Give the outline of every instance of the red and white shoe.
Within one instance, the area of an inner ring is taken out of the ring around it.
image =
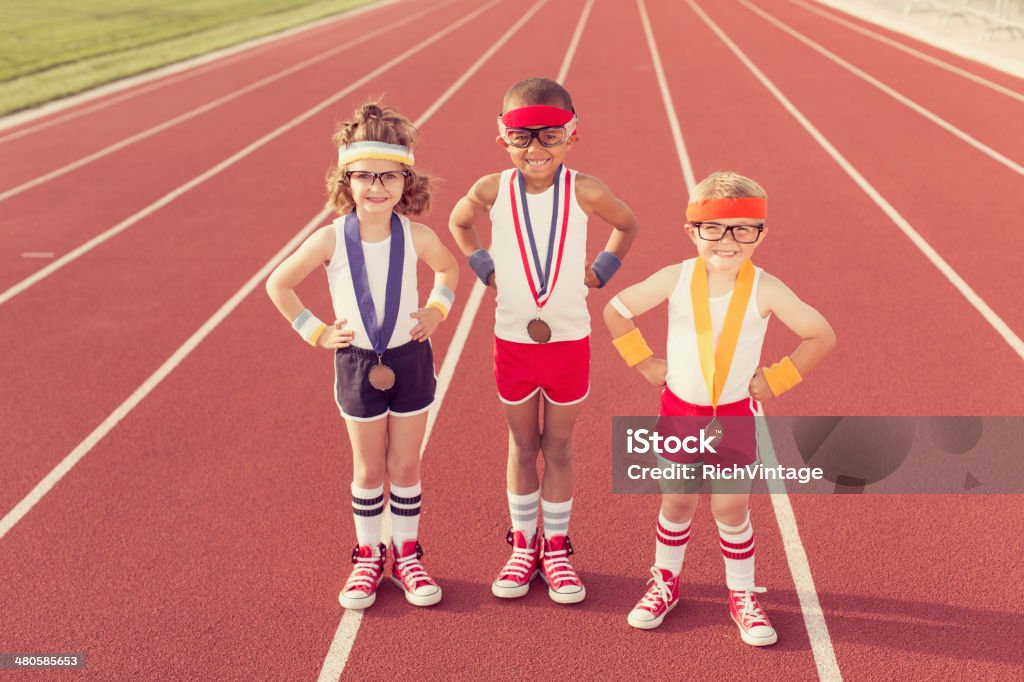
[[[339,596],[339,602],[345,609],[364,609],[374,605],[376,598],[376,591],[383,578],[386,555],[386,546],[380,543],[376,549],[369,545],[355,546],[352,555],[352,562],[355,566],[348,578]]]
[[[758,602],[755,593],[763,593],[767,589],[762,587],[755,587],[749,590],[730,591],[729,602],[730,614],[740,631],[742,640],[746,643],[755,646],[766,646],[775,644],[777,640],[777,635],[764,611]]]
[[[514,548],[512,554],[497,578],[492,584],[492,594],[501,598],[518,598],[524,596],[528,593],[531,582],[538,574],[540,548],[539,543],[539,533],[535,532],[531,542],[528,543],[524,532],[510,529],[505,540]]]
[[[429,576],[420,562],[423,554],[422,548],[416,540],[407,540],[400,551],[397,547],[393,547],[394,557],[391,580],[402,589],[408,602],[417,606],[431,606],[442,600],[442,590],[433,579]]]
[[[649,588],[644,596],[627,616],[628,624],[636,628],[645,629],[654,629],[660,626],[668,612],[672,610],[679,602],[680,590],[680,577],[672,575],[670,571],[656,567],[651,567],[652,578],[648,580]]]
[[[563,535],[559,535],[544,539],[544,547],[541,562],[541,577],[549,587],[549,596],[553,601],[563,604],[571,604],[583,601],[586,595],[585,589],[580,579],[571,565],[568,559],[574,552],[568,537]]]

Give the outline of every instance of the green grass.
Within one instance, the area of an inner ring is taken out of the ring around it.
[[[0,0],[0,116],[86,90],[95,86],[364,5],[375,0],[148,0]]]

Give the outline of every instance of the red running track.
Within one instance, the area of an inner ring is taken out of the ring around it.
[[[494,295],[486,293],[464,344],[443,324],[434,342],[437,358],[459,361],[425,451],[423,532],[428,566],[445,588],[445,600],[433,610],[414,610],[388,585],[358,625],[342,676],[606,678],[779,677],[1009,678],[1021,673],[1014,603],[1021,597],[1010,539],[1024,530],[1016,496],[789,497],[800,537],[766,496],[754,499],[759,581],[781,641],[767,652],[742,645],[728,618],[710,514],[701,506],[684,573],[684,602],[657,632],[632,631],[624,617],[641,593],[651,552],[655,498],[611,496],[607,439],[610,416],[652,411],[657,396],[618,360],[596,315],[614,291],[594,293],[593,389],[575,438],[577,490],[572,534],[589,599],[573,609],[553,605],[540,588],[511,605],[491,598],[488,586],[505,557],[504,430],[489,368]],[[89,657],[85,675],[97,679],[310,679],[320,674],[343,615],[336,598],[354,536],[346,506],[352,458],[330,395],[331,370],[325,358],[301,346],[257,287],[157,386],[0,539],[4,651],[82,651]],[[3,386],[2,514],[13,508],[318,213],[332,121],[379,92],[414,118],[421,117],[532,5],[494,3],[447,36],[371,80],[0,306]],[[1023,414],[1021,357],[738,59],[689,3],[645,3],[688,154],[696,175],[731,167],[759,179],[773,196],[773,230],[757,261],[826,314],[841,336],[838,349],[804,386],[766,408],[771,414]],[[347,50],[1,203],[3,250],[0,287],[8,288],[45,264],[19,257],[23,251],[68,252],[480,7],[464,0],[438,7],[414,0],[381,8],[242,55],[107,108],[4,143],[0,193],[367,32],[382,29],[372,48]],[[702,3],[703,11],[1015,332],[1022,328],[1019,290],[1005,273],[1017,262],[1014,231],[993,243],[991,225],[1009,224],[1020,211],[1020,177],[806,47],[739,2]],[[565,77],[583,121],[571,164],[603,179],[634,208],[643,230],[612,290],[690,254],[679,230],[686,186],[637,4],[595,2]],[[443,234],[447,212],[473,179],[508,163],[492,141],[493,118],[505,86],[526,75],[558,75],[586,2],[549,0],[423,123],[422,165],[445,179],[426,222]],[[785,0],[755,0],[754,4],[1019,163],[1024,159],[1014,128],[1022,104],[877,43]],[[828,631],[809,635],[804,614],[808,584],[783,546],[784,535],[803,548]],[[1024,92],[1024,84],[900,38],[905,43]],[[325,287],[313,277],[300,294],[313,311],[330,309]],[[764,357],[788,353],[794,340],[773,324]],[[594,221],[590,252],[600,250],[610,228]],[[664,328],[664,311],[645,316],[645,329]],[[473,284],[465,275],[456,295],[465,306]],[[663,352],[664,336],[651,331],[652,346]],[[418,10],[424,18],[390,27]],[[979,120],[971,100],[991,113]]]

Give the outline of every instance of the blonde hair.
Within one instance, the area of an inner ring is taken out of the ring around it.
[[[389,106],[382,106],[379,99],[369,101],[358,107],[351,118],[338,124],[333,137],[335,147],[342,147],[357,141],[372,141],[405,146],[414,149],[418,141],[418,131],[410,120]],[[394,208],[399,213],[413,215],[429,212],[431,200],[430,189],[432,178],[402,164],[403,169],[408,170],[411,174],[406,178],[402,197]],[[345,174],[346,168],[335,164],[327,172],[326,179],[328,206],[333,208],[340,214],[349,213],[354,207],[353,195]]]
[[[712,199],[729,198],[745,198],[749,197],[766,198],[766,191],[755,181],[732,171],[719,171],[711,174],[696,185],[690,196],[689,202],[693,203]]]

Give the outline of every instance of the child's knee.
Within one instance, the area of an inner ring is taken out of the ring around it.
[[[544,454],[546,465],[551,464],[558,466],[567,466],[571,461],[571,437],[556,435],[545,432],[541,438],[540,447]]]
[[[375,488],[383,484],[385,476],[385,467],[383,463],[377,463],[355,462],[353,469],[353,481],[356,486],[363,488]]]
[[[711,506],[713,515],[717,521],[730,526],[737,526],[744,523],[747,517],[748,511],[748,502],[745,496],[718,496],[712,495]]]
[[[664,494],[662,498],[661,511],[665,518],[674,523],[683,523],[692,518],[696,510],[698,499],[697,494]]]
[[[540,447],[540,439],[537,433],[518,433],[512,430],[510,433],[510,457],[524,462],[528,461],[531,462],[535,461]]]

